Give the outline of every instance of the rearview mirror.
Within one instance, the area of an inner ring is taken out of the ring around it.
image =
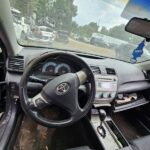
[[[136,18],[132,18],[128,23],[125,28],[126,31],[133,34],[146,38],[149,42],[150,38],[150,20],[138,18],[134,17]]]

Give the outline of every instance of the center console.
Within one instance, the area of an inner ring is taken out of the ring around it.
[[[132,149],[129,144],[128,142],[117,127],[115,123],[113,121],[108,115],[103,115],[106,113],[103,113],[96,108],[98,108],[104,106],[111,106],[111,102],[116,99],[116,98],[118,94],[117,92],[118,88],[118,79],[116,71],[112,68],[108,68],[103,66],[94,66],[91,68],[94,74],[96,86],[96,92],[95,96],[94,105],[95,109],[92,109],[91,119],[90,122],[92,127],[96,134],[99,141],[102,145],[103,149],[110,150],[130,150]]]
[[[95,99],[94,103],[95,107],[106,106],[111,106],[110,104],[115,98],[117,93],[118,81],[117,75],[115,70],[112,68],[108,68],[101,66],[95,66],[91,67],[91,68],[94,74],[96,86],[96,90]]]
[[[104,120],[101,118],[101,114],[96,113],[98,114],[93,114],[92,113],[90,122],[93,129],[98,138],[100,143],[102,144],[103,150],[132,150],[131,146],[130,145],[126,139],[116,125],[111,118],[107,114],[106,117]],[[104,132],[102,135],[102,131]],[[102,129],[104,130],[99,130]]]

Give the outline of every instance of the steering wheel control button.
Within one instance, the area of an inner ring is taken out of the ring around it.
[[[32,107],[40,109],[44,108],[47,104],[46,99],[45,101],[41,94],[39,94],[37,95],[31,99],[30,105],[31,109]]]
[[[42,109],[45,105],[44,101],[40,98],[39,98],[35,100],[35,104],[37,108]]]
[[[56,94],[59,95],[64,95],[69,91],[70,87],[69,83],[65,82],[67,83],[62,83],[57,86],[56,90]]]

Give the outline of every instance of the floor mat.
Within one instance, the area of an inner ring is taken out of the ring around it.
[[[86,132],[85,127],[84,127],[82,122],[80,121],[77,123],[69,127],[64,128],[60,128],[54,129],[56,128],[47,128],[37,124],[37,123],[31,120],[30,118],[26,117],[25,117],[22,123],[21,127],[16,143],[14,147],[14,150],[64,150],[67,148],[71,148],[88,145],[90,147],[91,147],[90,143],[92,140],[86,134]]]
[[[77,123],[79,124],[76,124],[72,126],[66,128],[62,128],[58,129],[57,130],[54,134],[52,138],[52,142],[50,148],[50,149],[55,150],[65,150],[67,148],[72,148],[81,146],[88,145],[90,146],[90,142],[86,135],[85,130],[82,124],[81,123]]]
[[[43,127],[44,126],[39,125],[35,122],[30,119],[31,118],[25,117],[23,120],[20,131],[17,138],[14,148],[14,150],[50,150],[48,146],[52,139],[52,135],[53,135],[56,129]]]

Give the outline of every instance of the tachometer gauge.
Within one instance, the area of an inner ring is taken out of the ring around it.
[[[60,64],[55,68],[55,73],[59,75],[66,74],[66,73],[70,73],[71,71],[71,69],[69,65],[64,63]]]
[[[52,62],[47,62],[49,63],[44,64],[42,68],[42,73],[47,74],[54,75],[55,73],[55,69],[57,65],[56,63]]]

